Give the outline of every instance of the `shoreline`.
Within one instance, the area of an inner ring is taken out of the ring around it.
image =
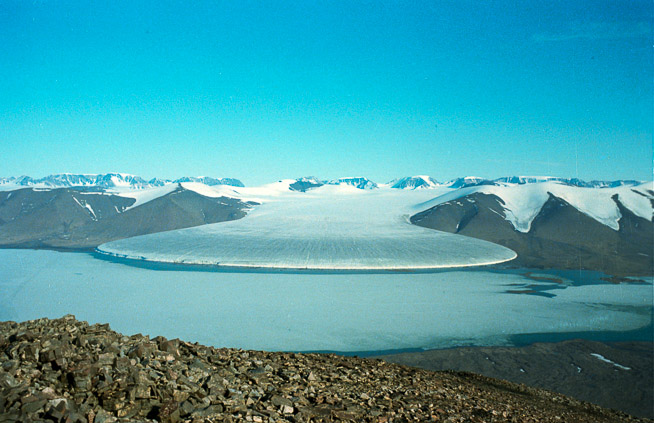
[[[538,344],[556,344],[571,341],[580,341],[599,342],[608,344],[623,343],[637,343],[654,344],[654,324],[650,324],[641,328],[623,332],[613,331],[555,332],[511,335],[507,338],[512,341],[505,344],[487,345],[462,344],[438,348],[429,348],[413,347],[397,349],[358,351],[321,350],[289,351],[297,353],[308,354],[312,353],[323,354],[331,354],[364,358],[375,358],[381,356],[387,356],[411,353],[416,354],[458,349],[477,348],[523,348]]]
[[[45,246],[0,245],[0,249],[7,250],[20,250],[53,251],[65,253],[77,253],[88,254],[97,259],[122,264],[128,266],[152,270],[171,271],[189,271],[239,273],[257,273],[324,274],[391,274],[395,273],[412,274],[441,273],[451,271],[473,271],[480,270],[496,272],[515,272],[535,282],[559,283],[560,277],[546,278],[532,275],[536,272],[555,273],[565,273],[573,280],[573,273],[597,273],[602,281],[613,284],[628,283],[642,283],[642,278],[654,278],[654,274],[636,273],[628,275],[605,273],[596,269],[528,267],[516,264],[511,264],[511,261],[484,265],[474,265],[454,267],[385,269],[340,269],[265,267],[233,266],[223,266],[212,264],[202,264],[167,262],[153,261],[117,256],[97,251],[97,247],[67,247]]]
[[[481,269],[493,271],[507,271],[524,270],[521,274],[535,282],[557,283],[561,280],[557,277],[553,278],[534,276],[534,271],[541,272],[593,272],[602,274],[602,280],[613,284],[626,283],[636,283],[643,282],[635,278],[654,278],[654,273],[640,272],[617,272],[607,273],[603,271],[590,268],[566,267],[546,267],[534,265],[526,266],[522,263],[519,255],[511,259],[492,263],[436,267],[414,268],[333,268],[305,268],[221,265],[217,263],[196,263],[168,262],[136,258],[98,250],[99,245],[83,246],[56,246],[26,243],[21,244],[6,244],[0,245],[0,249],[37,250],[45,250],[69,253],[87,253],[98,259],[121,263],[129,266],[159,270],[158,267],[170,267],[166,270],[248,273],[314,273],[324,274],[363,273],[367,274],[386,273],[436,273],[454,270],[474,270]]]

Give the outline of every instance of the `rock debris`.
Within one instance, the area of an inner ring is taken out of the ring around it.
[[[0,322],[0,422],[40,421],[73,423],[156,422],[379,422],[626,422],[647,421],[557,394],[468,373],[434,372],[373,360],[327,354],[307,354],[253,351],[209,347],[173,339],[140,335],[126,336],[111,330],[107,324],[89,324],[69,315],[59,319],[40,319],[22,323]]]

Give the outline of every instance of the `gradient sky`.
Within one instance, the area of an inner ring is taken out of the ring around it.
[[[240,178],[247,186],[309,175],[323,177],[366,176],[380,183],[405,175],[428,174],[442,181],[459,176],[553,175],[586,179],[652,179],[653,81],[652,1],[641,1],[357,1],[227,1],[223,2],[2,0],[0,12],[0,176],[40,176],[62,172],[86,173],[127,172],[148,178],[199,175]]]

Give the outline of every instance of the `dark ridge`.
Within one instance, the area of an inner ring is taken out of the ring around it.
[[[0,247],[43,248],[88,250],[110,241],[129,237],[226,221],[242,218],[255,203],[248,203],[226,197],[212,198],[184,189],[180,184],[175,191],[136,207],[128,209],[135,203],[134,199],[104,193],[82,192],[76,189],[62,188],[42,191],[29,188],[12,191],[12,196],[0,196],[0,218],[4,223],[0,224]]]
[[[410,217],[411,223],[428,228],[479,238],[505,246],[519,254],[511,263],[515,265],[534,268],[584,269],[595,270],[618,276],[654,275],[654,261],[651,256],[654,249],[654,226],[651,221],[637,216],[614,198],[622,216],[619,222],[619,230],[614,230],[581,212],[564,200],[551,194],[532,223],[528,233],[519,232],[505,219],[501,199],[493,194],[476,193],[435,206]]]

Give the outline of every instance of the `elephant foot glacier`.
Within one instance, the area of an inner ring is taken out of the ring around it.
[[[512,250],[489,242],[423,228],[408,223],[408,216],[419,210],[419,204],[433,197],[434,193],[387,190],[369,191],[345,189],[340,187],[324,187],[307,193],[289,192],[266,195],[265,191],[256,193],[261,204],[240,220],[213,224],[113,241],[99,246],[98,252],[116,257],[157,262],[249,268],[331,270],[423,270],[486,265],[504,262],[517,257]]]

